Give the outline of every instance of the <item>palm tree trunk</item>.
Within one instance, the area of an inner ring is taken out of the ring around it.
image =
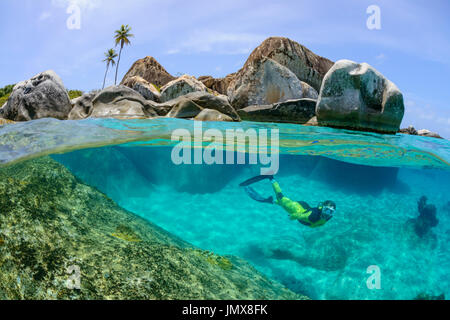
[[[103,90],[105,86],[106,78],[109,67],[109,61],[107,64],[106,72],[105,73],[103,85],[102,90]]]
[[[115,80],[115,86],[117,82],[117,80],[118,70],[120,62],[122,49],[123,49],[123,44],[121,44],[121,48],[119,54],[119,56],[116,69]]]

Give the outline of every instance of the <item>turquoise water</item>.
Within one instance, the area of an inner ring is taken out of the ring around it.
[[[264,273],[292,290],[316,299],[412,299],[421,293],[450,296],[450,160],[450,144],[447,140],[401,135],[392,136],[286,124],[238,123],[203,123],[204,129],[213,128],[223,131],[235,128],[278,129],[280,137],[280,168],[277,178],[285,194],[295,200],[303,200],[314,206],[321,201],[330,199],[336,202],[338,210],[334,218],[321,228],[311,229],[291,220],[281,207],[252,201],[238,185],[244,180],[259,174],[260,165],[174,165],[170,159],[174,143],[170,139],[171,132],[181,127],[193,132],[193,122],[170,119],[121,121],[102,119],[64,122],[45,119],[26,123],[0,127],[0,162],[4,165],[25,159],[50,154],[86,183],[101,190],[123,207],[153,222],[196,246],[222,254],[230,254],[243,257]],[[436,207],[439,224],[423,237],[418,236],[408,221],[419,216],[417,202],[423,195]],[[376,265],[381,270],[381,288],[372,290],[367,288],[367,267]],[[265,180],[254,187],[262,194],[271,196],[271,185]]]

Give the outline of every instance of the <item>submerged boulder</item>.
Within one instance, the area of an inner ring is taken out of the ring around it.
[[[324,78],[316,110],[317,117],[319,125],[326,126],[359,130],[366,131],[366,130],[384,133],[395,133],[399,131],[399,127],[404,115],[404,104],[402,94],[395,84],[385,78],[382,74],[366,63],[359,64],[355,62],[347,60],[340,60],[332,67]]]
[[[124,85],[136,91],[140,94],[147,100],[151,100],[157,102],[161,101],[160,100],[161,94],[155,86],[139,76],[134,76],[126,79],[123,84]]]
[[[194,76],[184,75],[168,83],[163,87],[161,89],[161,101],[164,102],[168,101],[193,92],[207,92],[207,88],[202,82],[198,81]]]
[[[153,109],[153,105],[147,101],[137,92],[125,86],[122,85],[118,86],[112,86],[105,89],[98,93],[92,101],[92,110],[89,114],[89,117],[105,117],[128,118],[145,118],[158,116],[157,112]]]
[[[15,85],[9,99],[4,107],[0,109],[0,117],[15,121],[26,121],[43,118],[51,117],[63,120],[67,118],[72,106],[71,105],[68,94],[60,77],[54,71],[50,70],[41,73],[28,80],[19,83]]]
[[[230,101],[234,108],[241,109],[253,105],[266,105],[294,99],[308,98],[317,99],[318,96],[316,91],[306,83],[299,80],[296,75],[287,68],[272,59],[265,58],[260,60],[257,60],[240,71],[228,88],[228,94]]]
[[[166,71],[153,57],[148,56],[135,62],[130,69],[126,74],[122,80],[121,84],[125,84],[128,80],[130,78],[134,76],[138,76],[144,79],[148,82],[156,85],[160,87],[175,79],[175,78]]]
[[[304,124],[316,115],[315,114],[316,100],[310,99],[297,99],[265,106],[252,106],[239,110],[238,113],[242,120],[266,122],[278,122],[297,123]]]
[[[300,299],[305,297],[297,295],[265,277],[243,260],[232,256],[223,257],[200,250],[147,221],[120,207],[104,194],[75,178],[65,167],[46,157],[17,164],[0,169],[0,261],[0,299],[24,299],[28,300],[51,299],[128,299],[132,300],[177,299]]]

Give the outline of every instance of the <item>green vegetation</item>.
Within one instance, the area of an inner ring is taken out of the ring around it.
[[[208,251],[200,250],[199,251],[198,249],[193,251],[198,255],[202,257],[206,260],[206,262],[214,266],[218,266],[220,268],[224,270],[230,270],[234,267],[232,263],[228,258],[217,255],[212,252]]]
[[[118,60],[116,69],[115,80],[115,86],[117,83],[117,77],[120,61],[122,50],[125,44],[128,45],[132,42],[128,39],[135,36],[129,32],[133,29],[127,25],[122,25],[120,29],[115,31],[115,35],[114,37],[116,46],[120,44],[120,48]]]
[[[102,89],[104,89],[107,75],[110,64],[113,66],[116,64],[115,59],[118,56],[115,50],[111,48],[106,53],[105,51],[105,56],[106,58],[102,61],[107,63],[107,66],[104,78],[103,86]]]
[[[3,88],[0,88],[0,97],[2,97],[11,93],[15,85],[16,84],[11,84],[13,85],[8,85]]]
[[[154,88],[160,93],[161,93],[161,89],[158,85],[151,83],[151,86],[152,84]]]
[[[74,99],[75,98],[79,97],[83,95],[83,91],[77,90],[69,90],[68,93],[70,100]]]
[[[8,85],[2,88],[0,88],[0,109],[6,101],[7,101],[12,91],[14,86],[15,86],[13,83],[12,85]]]
[[[129,227],[125,225],[119,225],[116,229],[114,233],[110,234],[113,236],[122,240],[129,242],[140,242],[142,241],[138,235]]]
[[[6,103],[9,98],[10,94],[9,92],[8,94],[1,97],[0,98],[0,108],[2,107],[4,103]]]

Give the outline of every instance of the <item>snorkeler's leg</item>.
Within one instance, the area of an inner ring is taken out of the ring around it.
[[[277,201],[280,202],[284,197],[283,193],[282,192],[281,188],[278,182],[272,176],[271,178],[272,186],[276,196]]]
[[[284,195],[278,182],[272,177],[271,182],[272,180],[272,186],[274,191],[276,195],[276,200],[277,198],[276,204],[280,205],[285,211],[289,213],[290,217],[291,220],[295,220],[301,218],[305,211],[305,210],[297,201],[293,201]]]

